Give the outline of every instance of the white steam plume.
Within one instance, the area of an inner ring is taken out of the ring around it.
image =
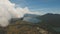
[[[8,25],[9,24],[9,20],[12,18],[19,18],[23,16],[22,12],[19,13],[15,7],[15,4],[12,3],[8,0],[0,0],[0,26],[4,27]],[[20,13],[21,13],[21,14],[20,15]]]
[[[9,20],[12,18],[20,18],[24,16],[24,14],[29,13],[35,14],[31,12],[30,12],[28,8],[27,7],[23,8],[18,8],[20,7],[15,8],[15,4],[10,2],[9,0],[0,0],[0,26],[5,27],[9,24]]]

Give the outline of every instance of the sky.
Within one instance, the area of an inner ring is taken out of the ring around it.
[[[47,13],[49,13],[60,14],[60,3],[59,5],[60,1],[60,0],[0,0],[0,26],[3,26],[4,27],[8,25],[9,24],[9,20],[12,18],[22,18],[25,14],[29,13],[27,14],[30,14],[43,15]]]
[[[38,11],[41,12],[39,11],[44,12],[48,12],[48,13],[52,12],[59,13],[60,11],[60,0],[10,0],[11,2],[17,4],[17,8],[18,6],[21,7],[27,7],[32,11]]]

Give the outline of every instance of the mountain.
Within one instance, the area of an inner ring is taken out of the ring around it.
[[[49,13],[47,14],[46,14],[42,16],[41,17],[41,18],[44,22],[49,24],[53,26],[60,27],[60,14],[53,14]]]
[[[60,14],[56,14],[48,13],[49,14],[41,15],[43,16],[32,14],[25,14],[23,18],[13,18],[12,17],[11,22],[14,22],[18,20],[21,20],[34,23],[39,23],[37,22],[41,23],[45,23],[51,25],[49,26],[60,27]]]

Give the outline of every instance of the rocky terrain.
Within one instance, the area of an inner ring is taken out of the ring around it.
[[[14,18],[10,20],[10,24],[7,27],[2,27],[0,26],[0,34],[60,34],[60,32],[59,31],[60,29],[56,27],[59,27],[60,26],[59,23],[60,22],[59,19],[60,19],[60,15],[57,14],[46,14],[42,16],[39,16],[39,17],[34,17],[33,15],[32,16],[30,15],[30,16],[27,16],[27,17],[30,17],[30,18],[37,18],[40,19],[41,21],[37,23],[35,23],[36,21],[34,23],[30,22],[31,20],[28,19],[29,21],[25,21],[25,20],[23,20],[24,17],[20,19],[20,18]],[[33,21],[35,21],[33,20]],[[25,16],[26,17],[26,16]],[[57,31],[56,31],[57,30]]]
[[[4,27],[0,27],[0,34],[55,34],[57,33],[53,30],[49,31],[51,30],[47,30],[49,29],[45,26],[45,28],[41,27],[41,25],[37,24],[30,23],[25,21],[19,20],[17,21],[13,24],[9,24],[8,26],[3,28]]]

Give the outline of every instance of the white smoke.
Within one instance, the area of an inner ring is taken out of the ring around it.
[[[22,13],[22,10],[24,9],[20,8],[15,8],[15,4],[12,3],[8,0],[0,0],[0,26],[4,27],[8,25],[9,24],[9,20],[12,18],[18,18],[23,17],[24,13]]]
[[[9,20],[12,18],[20,18],[24,16],[24,14],[29,13],[33,14],[35,13],[31,12],[30,11],[27,7],[23,8],[18,7],[16,8],[14,7],[17,6],[13,3],[12,3],[8,0],[0,0],[0,26],[5,27],[9,24]]]

